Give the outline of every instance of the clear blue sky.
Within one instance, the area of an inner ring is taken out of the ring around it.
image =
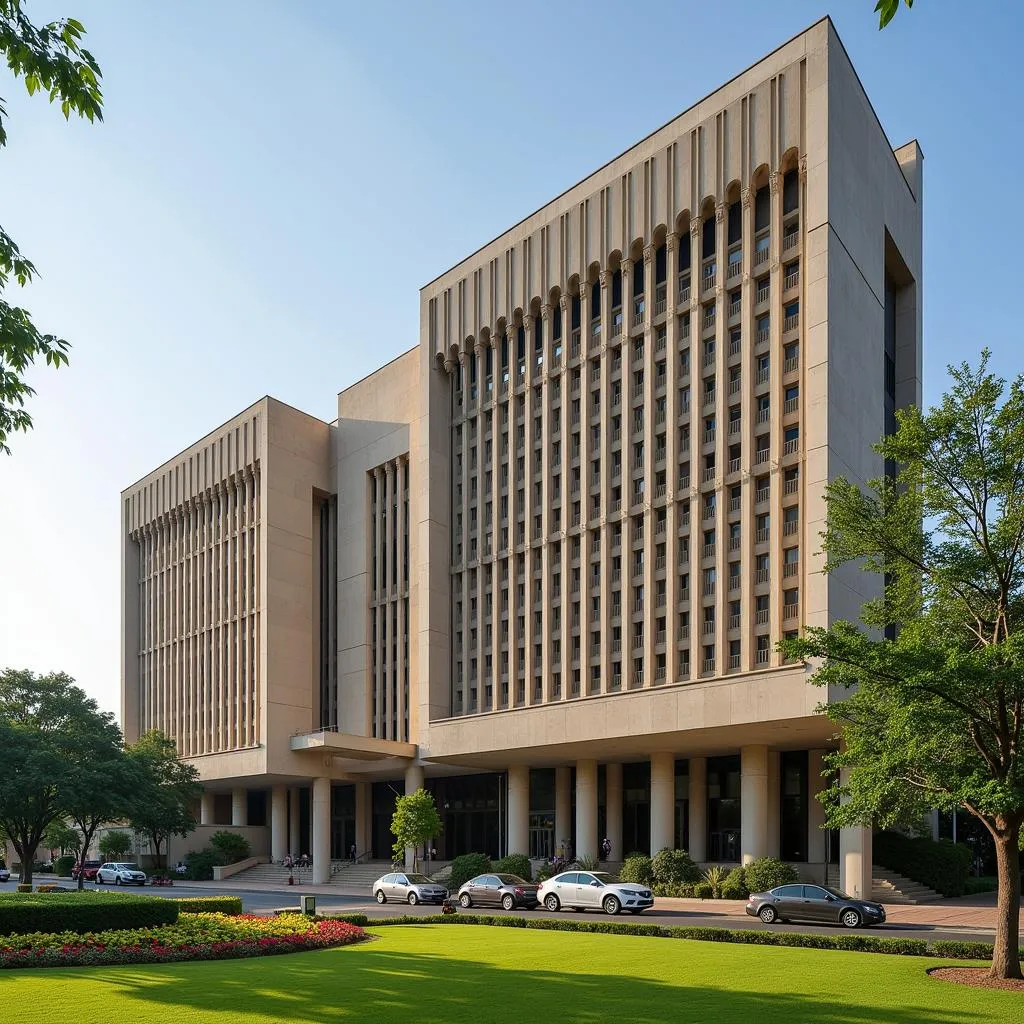
[[[918,137],[925,153],[925,398],[938,396],[946,363],[991,345],[1004,375],[1021,371],[1021,328],[1003,321],[1017,289],[1022,218],[1017,175],[1024,162],[1019,109],[1024,16],[1018,3],[923,0],[879,34],[871,0],[709,3],[537,2],[343,2],[28,0],[36,20],[61,14],[79,17],[104,71],[105,124],[69,124],[0,69],[0,93],[8,102],[9,149],[0,152],[0,221],[42,270],[42,280],[14,299],[30,308],[40,326],[73,341],[70,369],[34,373],[36,431],[13,439],[14,458],[0,460],[0,666],[66,670],[111,710],[119,705],[119,490],[265,393],[332,420],[337,391],[417,342],[418,287],[819,18],[830,12],[893,145]]]

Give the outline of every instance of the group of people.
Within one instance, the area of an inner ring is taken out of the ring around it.
[[[312,859],[308,854],[304,853],[297,858],[293,857],[291,853],[288,853],[283,860],[283,866],[289,870],[296,869],[305,869],[311,867],[312,863]]]

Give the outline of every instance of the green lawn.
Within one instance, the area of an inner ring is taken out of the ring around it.
[[[896,1022],[906,1024],[1024,1021],[1024,999],[1015,993],[959,987],[929,979],[924,970],[944,961],[860,953],[748,946],[650,938],[452,926],[396,926],[379,929],[375,941],[340,949],[231,962],[0,973],[0,1019],[6,1024],[107,1024],[111,1021],[236,1024],[244,1022],[359,1022],[363,1024],[462,1022],[469,1024],[576,1024],[682,1021],[799,1024]]]

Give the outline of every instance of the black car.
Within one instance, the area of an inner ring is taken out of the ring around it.
[[[853,898],[837,889],[825,886],[802,884],[786,884],[764,893],[750,894],[745,910],[748,915],[758,917],[765,923],[796,921],[841,925],[851,928],[884,923],[886,919],[884,907],[878,903]]]

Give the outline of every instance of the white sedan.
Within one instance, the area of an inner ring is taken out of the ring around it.
[[[542,882],[538,892],[539,901],[550,911],[555,912],[562,908],[602,910],[609,915],[615,915],[624,909],[636,915],[653,906],[653,895],[650,889],[638,884],[621,882],[613,876],[605,872],[567,871]]]
[[[95,880],[97,885],[104,884],[131,884],[144,886],[147,880],[146,874],[135,864],[118,862],[106,862],[97,870]]]

